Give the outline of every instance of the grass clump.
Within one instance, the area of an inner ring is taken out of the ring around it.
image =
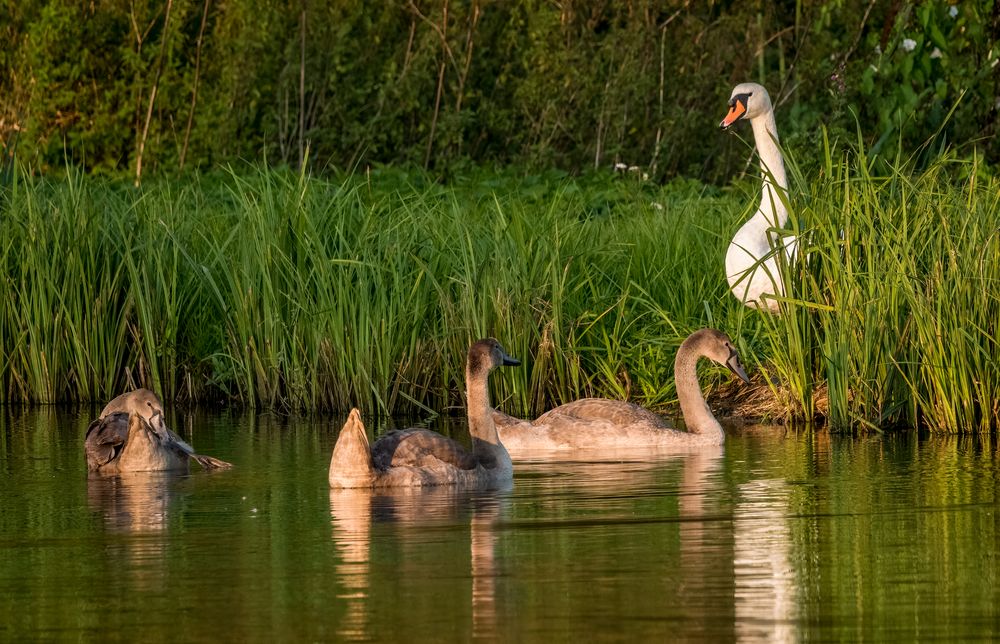
[[[767,320],[768,362],[782,380],[799,386],[786,388],[794,414],[808,417],[817,412],[827,416],[835,428],[856,427],[926,426],[941,432],[990,431],[1000,426],[995,400],[1000,389],[996,332],[1000,262],[997,234],[999,183],[977,159],[965,160],[943,157],[922,172],[912,172],[906,160],[884,161],[853,150],[839,156],[829,150],[819,180],[804,185],[797,214],[804,231],[800,259],[789,281],[792,291],[786,316]]]
[[[493,334],[526,365],[495,380],[497,400],[509,411],[529,415],[582,396],[620,397],[663,410],[675,403],[671,369],[677,345],[696,328],[712,325],[729,333],[761,375],[738,411],[781,418],[827,418],[836,428],[927,426],[939,431],[987,431],[998,427],[996,325],[998,302],[997,182],[979,162],[943,158],[924,172],[871,158],[862,151],[828,150],[816,180],[798,179],[790,195],[801,240],[798,260],[788,268],[788,292],[782,316],[766,315],[736,303],[725,284],[722,259],[733,232],[755,208],[755,184],[723,192],[694,183],[655,185],[627,174],[578,177],[472,170],[442,186],[419,172],[386,169],[328,179],[256,166],[186,182],[148,182],[141,188],[70,173],[63,179],[42,179],[18,171],[3,189],[0,254],[5,276],[0,314],[0,385],[4,401],[105,400],[129,385],[151,386],[171,399],[224,400],[277,409],[340,410],[357,404],[371,411],[402,413],[441,411],[461,405],[465,352],[472,339]]]

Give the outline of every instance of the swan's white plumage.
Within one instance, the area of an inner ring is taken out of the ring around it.
[[[731,102],[742,96],[746,98],[745,111],[737,119],[723,121],[726,128],[737,120],[749,120],[753,130],[756,147],[761,164],[762,180],[762,192],[760,205],[755,213],[737,232],[728,248],[725,263],[727,280],[734,295],[748,306],[767,308],[777,312],[778,302],[772,296],[784,296],[784,288],[777,254],[784,250],[787,261],[791,262],[796,250],[797,241],[794,236],[777,236],[772,229],[784,227],[789,215],[786,205],[788,183],[778,139],[773,109],[766,89],[757,83],[742,83],[733,89]]]

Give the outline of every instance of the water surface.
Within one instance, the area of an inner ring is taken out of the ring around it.
[[[46,409],[23,412],[0,409],[0,638],[143,640],[486,640],[536,641],[649,639],[739,641],[978,639],[1000,636],[1000,516],[997,448],[976,440],[905,435],[853,438],[767,427],[732,428],[725,449],[647,462],[520,464],[508,489],[471,493],[445,489],[369,492],[327,490],[326,469],[341,419],[305,420],[266,415],[170,414],[167,419],[202,452],[234,462],[232,471],[177,476],[148,474],[103,479],[87,477],[81,440],[92,413]]]

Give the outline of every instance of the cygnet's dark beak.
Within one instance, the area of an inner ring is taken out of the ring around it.
[[[515,357],[507,355],[507,350],[503,348],[499,342],[496,343],[496,348],[500,350],[500,367],[515,367],[522,362]]]
[[[738,355],[735,349],[731,347],[730,351],[730,355],[726,363],[727,368],[749,385],[750,381],[741,363]]]
[[[166,427],[162,412],[157,411],[152,414],[149,424],[151,428],[160,438],[165,440],[168,436],[168,431]]]

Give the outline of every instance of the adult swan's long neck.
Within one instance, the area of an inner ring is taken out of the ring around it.
[[[789,214],[786,205],[788,183],[778,139],[774,113],[767,98],[766,108],[749,118],[753,130],[757,152],[760,160],[763,186],[760,205],[755,214],[738,230],[728,249],[726,257],[726,276],[733,294],[748,306],[767,308],[777,311],[778,303],[771,295],[783,296],[784,289],[775,250],[783,247],[789,261],[794,251],[794,237],[776,237],[771,229],[785,226]],[[765,97],[767,92],[760,88]]]
[[[788,186],[782,155],[778,145],[777,131],[773,109],[769,109],[765,114],[751,122],[757,151],[760,159],[763,184],[761,203],[756,214],[748,223],[758,220],[764,227],[765,233],[768,227],[779,228],[785,225],[789,216],[785,203]]]

